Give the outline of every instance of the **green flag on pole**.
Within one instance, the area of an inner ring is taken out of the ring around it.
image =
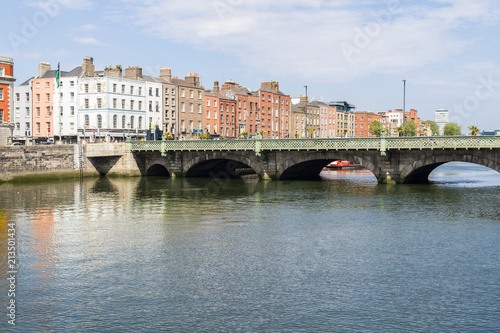
[[[57,88],[61,87],[60,86],[60,61],[58,64],[56,75],[56,80]]]

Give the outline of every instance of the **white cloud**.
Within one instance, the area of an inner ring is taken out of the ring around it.
[[[105,46],[106,44],[100,41],[95,38],[91,37],[71,37],[71,40],[78,43],[92,45]]]
[[[476,27],[482,24],[498,24],[493,18],[498,14],[500,6],[492,0],[432,0],[416,5],[407,5],[394,0],[382,3],[376,1],[318,0],[307,2],[296,0],[273,1],[267,0],[244,1],[240,0],[193,0],[188,2],[151,0],[139,3],[131,0],[124,2],[123,19],[139,25],[149,34],[203,49],[217,50],[237,56],[247,66],[262,69],[272,75],[292,74],[298,77],[312,78],[322,81],[342,81],[374,74],[402,73],[452,59],[476,42],[471,36],[465,38],[456,30]]]

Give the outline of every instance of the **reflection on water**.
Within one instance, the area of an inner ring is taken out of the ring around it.
[[[449,163],[439,168],[431,175],[432,185],[378,185],[373,175],[365,170],[322,172],[322,182],[148,178],[117,179],[97,178],[84,181],[0,186],[0,252],[2,256],[1,290],[5,290],[6,222],[16,221],[20,258],[17,302],[19,306],[18,329],[22,331],[278,331],[375,331],[382,332],[435,331],[478,331],[491,332],[500,330],[500,275],[500,241],[499,174],[474,166]],[[0,292],[0,302],[6,305],[6,292]],[[4,319],[0,324],[0,331],[8,328]]]

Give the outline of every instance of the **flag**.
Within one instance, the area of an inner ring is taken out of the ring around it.
[[[58,88],[60,87],[60,61],[58,64],[56,75],[55,79],[56,78],[57,89]]]

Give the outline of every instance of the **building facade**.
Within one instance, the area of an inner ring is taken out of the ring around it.
[[[0,57],[0,145],[4,145],[8,144],[12,137],[14,125],[13,123],[14,103],[14,84],[15,80],[14,75],[14,63],[12,58],[4,57]]]
[[[33,122],[32,113],[32,94],[31,96],[32,82],[33,78],[31,78],[20,85],[14,87],[15,102],[14,123],[13,141],[28,144],[32,144],[32,120]]]
[[[174,77],[172,78],[172,82],[177,88],[178,92],[177,96],[179,112],[178,110],[177,134],[179,132],[179,137],[185,139],[196,139],[199,133],[203,133],[204,96],[205,92],[204,88],[200,83],[200,79],[198,73],[187,73],[184,80]]]
[[[439,109],[435,111],[435,121],[439,128],[439,135],[443,136],[444,134],[444,128],[449,121],[449,114],[448,110],[444,109]]]
[[[356,137],[372,137],[376,136],[370,132],[370,126],[372,122],[376,120],[381,122],[381,115],[376,113],[372,111],[356,111],[355,114],[355,127]]]

